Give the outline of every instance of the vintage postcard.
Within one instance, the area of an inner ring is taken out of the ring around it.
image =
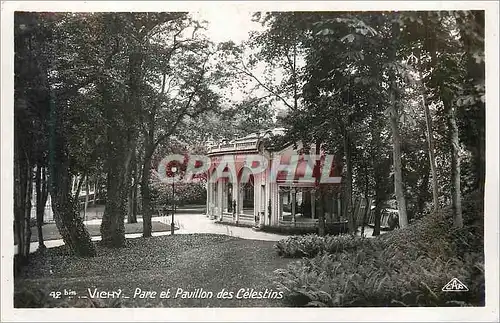
[[[6,1],[2,3],[2,195],[2,321],[145,321],[498,321],[498,225],[498,2],[218,2],[36,2]]]

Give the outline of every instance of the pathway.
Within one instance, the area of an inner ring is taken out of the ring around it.
[[[227,235],[249,240],[276,241],[287,238],[289,236],[257,231],[247,227],[239,227],[215,223],[203,214],[183,213],[179,214],[175,214],[174,221],[177,229],[174,234],[198,234],[202,233]],[[48,240],[44,242],[47,248],[60,246],[65,244],[61,238],[57,240]],[[164,216],[162,217],[153,217],[152,220],[171,225],[171,216]],[[102,219],[94,219],[83,222],[86,224],[100,224]],[[142,233],[135,233],[131,234],[125,234],[126,238],[137,238],[142,236]],[[370,239],[373,229],[369,227],[365,227],[365,236]],[[36,251],[38,247],[38,242],[32,242],[30,245],[30,252]],[[151,235],[156,236],[169,235],[170,231],[154,232]],[[90,238],[94,241],[101,241],[101,236],[95,236]],[[137,222],[143,222],[140,217]],[[17,246],[15,246],[15,253],[17,253]],[[360,235],[359,230],[357,235]],[[382,231],[381,234],[386,233]]]
[[[175,230],[175,234],[194,234],[198,233],[219,234],[232,236],[244,239],[270,241],[278,241],[287,237],[287,236],[270,233],[255,231],[252,228],[232,226],[214,223],[214,221],[202,214],[180,213],[182,214],[175,214],[174,218],[175,226],[179,229]],[[61,238],[56,240],[48,240],[44,241],[47,248],[55,247],[64,245],[64,242]],[[162,217],[153,217],[151,221],[157,221],[167,224],[171,224],[171,216],[164,216]],[[86,224],[100,224],[102,219],[94,219],[83,222]],[[38,242],[32,242],[30,245],[30,252],[35,252],[38,247]],[[126,238],[137,238],[142,236],[142,233],[136,233],[132,234],[125,234]],[[169,235],[170,231],[154,232],[151,235],[156,236]],[[94,241],[101,241],[101,236],[95,236],[90,238]],[[143,222],[140,217],[137,222]],[[17,253],[17,246],[15,246],[15,253]]]

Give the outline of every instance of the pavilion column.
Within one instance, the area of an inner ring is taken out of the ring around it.
[[[278,223],[283,220],[283,209],[282,207],[283,203],[283,199],[282,192],[281,194],[278,188],[277,199],[277,203],[273,203],[276,205],[277,205],[276,211],[278,220]]]
[[[228,190],[227,182],[225,182],[223,181],[221,185],[222,187],[222,215],[226,209],[227,205],[227,188]]]
[[[207,181],[206,188],[207,193],[206,206],[206,216],[208,217],[210,213],[210,208],[211,198],[210,200],[211,194],[211,185],[210,181]]]
[[[239,188],[237,180],[234,180],[232,183],[232,196],[231,194],[232,200],[230,201],[232,204],[233,222],[237,222],[238,216],[238,209],[239,205],[238,200]]]
[[[271,209],[271,218],[270,225],[280,225],[280,221],[282,221],[283,220],[282,199],[279,186],[277,183],[271,183],[270,186]]]
[[[216,183],[211,183],[209,184],[210,188],[210,214],[209,212],[210,219],[214,219],[215,215],[216,200],[215,196],[216,192]]]
[[[260,207],[259,212],[259,226],[264,226],[266,221],[266,188],[264,184],[263,185],[264,181],[263,180],[261,181],[259,196],[259,203]]]
[[[221,180],[220,179],[217,183],[217,200],[218,208],[217,207],[218,214],[215,216],[218,216],[220,220],[222,220],[223,208],[223,184]]]
[[[312,189],[311,192],[311,213],[312,219],[315,219],[315,215],[316,207],[315,209],[316,195],[316,189]]]
[[[218,182],[212,184],[213,186],[213,196],[212,194],[214,208],[213,209],[212,215],[214,219],[216,218],[217,214],[217,210],[219,206],[219,203],[217,198],[218,194]]]
[[[218,181],[217,185],[217,192],[218,208],[218,212],[217,216],[218,216],[220,220],[222,220],[223,208],[223,189],[224,189],[222,181]]]
[[[296,203],[296,190],[297,189],[293,188],[291,190],[291,201],[292,207],[291,205],[292,218],[292,222],[295,226],[296,219],[295,218],[296,211],[295,207]]]
[[[260,190],[259,192],[260,183],[259,179],[256,175],[254,178],[253,197],[253,211],[254,225],[257,224],[257,217],[259,213],[260,209]]]
[[[239,221],[239,216],[243,211],[243,187],[240,182],[237,185],[237,199],[236,218],[236,223],[240,222]]]

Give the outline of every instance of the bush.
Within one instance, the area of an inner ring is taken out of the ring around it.
[[[278,289],[284,292],[286,302],[292,306],[457,306],[484,306],[484,271],[479,258],[472,257],[465,261],[455,258],[450,259],[421,257],[416,261],[407,261],[396,258],[392,259],[384,259],[379,252],[374,258],[369,253],[361,252],[357,254],[345,252],[338,254],[323,254],[311,259],[306,258],[301,261],[290,264],[287,269],[280,269],[276,271]],[[441,292],[442,287],[455,277],[466,284],[470,290],[466,293],[449,293]]]
[[[336,222],[334,223],[326,223],[325,226],[325,230],[326,234],[335,235],[348,233],[348,223],[346,222]]]
[[[206,200],[206,191],[205,184],[198,182],[191,183],[179,183],[175,185],[175,202],[178,207],[186,204],[205,204]],[[154,209],[160,207],[173,205],[172,195],[173,191],[171,184],[167,183],[157,182],[151,179],[151,204]]]
[[[373,244],[371,239],[366,239],[347,234],[335,236],[328,235],[323,237],[313,234],[307,234],[309,235],[291,237],[279,241],[275,244],[275,248],[280,256],[290,258],[313,257],[319,254],[326,253],[336,253],[348,250],[355,250],[366,247]]]
[[[317,233],[317,228],[313,227],[298,227],[276,226],[270,226],[266,225],[261,227],[261,231],[272,233],[287,235],[303,235]]]
[[[303,236],[295,236],[284,239],[277,242],[274,247],[277,251],[278,255],[285,257],[295,258],[306,257],[313,257],[323,251],[324,251],[324,238],[318,236],[314,234],[310,234]]]
[[[266,225],[261,228],[261,231],[279,234],[288,235],[297,235],[318,234],[318,227],[304,227],[296,226],[298,227],[282,226],[270,226]],[[334,235],[343,234],[348,232],[348,228],[347,223],[340,222],[342,223],[325,223],[325,230],[326,234]]]
[[[284,257],[307,257],[291,264],[285,269],[275,271],[278,288],[284,292],[285,299],[291,306],[484,306],[484,251],[481,201],[464,201],[464,228],[459,230],[453,228],[449,210],[417,220],[408,228],[396,230],[373,239],[348,236],[322,237],[311,235],[304,237],[293,237],[279,241],[276,245],[279,254]],[[465,293],[447,293],[440,290],[453,278],[457,278],[470,289]]]

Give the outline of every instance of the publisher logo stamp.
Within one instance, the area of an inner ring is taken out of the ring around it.
[[[468,287],[459,280],[457,278],[453,278],[452,280],[445,285],[442,289],[442,291],[447,292],[458,292],[469,291]]]

